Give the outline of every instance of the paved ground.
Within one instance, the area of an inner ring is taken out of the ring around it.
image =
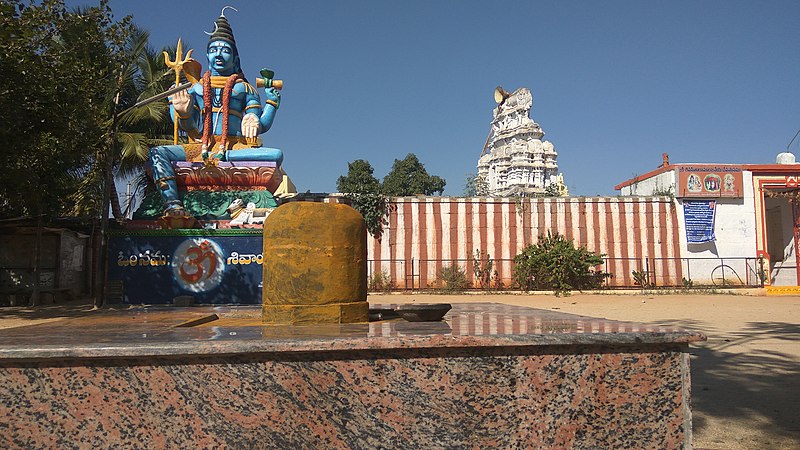
[[[800,297],[769,297],[730,295],[597,295],[585,294],[562,297],[547,295],[391,295],[370,295],[370,302],[378,303],[431,302],[495,302],[534,307],[611,319],[674,325],[708,334],[709,341],[692,346],[692,373],[695,449],[800,449]],[[41,307],[35,310],[18,307],[0,308],[0,328],[5,328],[92,314],[92,307],[79,302]]]

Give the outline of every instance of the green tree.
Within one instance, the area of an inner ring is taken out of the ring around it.
[[[388,200],[382,191],[380,182],[373,175],[374,170],[368,161],[359,159],[348,164],[348,174],[337,178],[337,188],[344,196],[348,203],[362,215],[369,233],[379,239],[382,233],[388,211]]]
[[[342,193],[379,193],[381,190],[381,185],[378,179],[373,175],[374,169],[367,160],[359,159],[352,162],[348,163],[348,174],[338,177],[337,184],[337,190]]]
[[[463,197],[474,197],[487,196],[489,193],[488,184],[483,178],[478,175],[474,173],[466,174],[465,187],[463,193]]]
[[[513,282],[520,288],[524,290],[553,290],[558,295],[569,295],[570,291],[575,289],[580,290],[598,288],[608,275],[595,268],[603,263],[602,256],[589,251],[584,247],[576,248],[572,240],[568,240],[562,235],[548,232],[547,236],[540,236],[537,243],[528,246],[514,258]]]
[[[4,174],[0,181],[0,216],[42,215],[53,216],[63,215],[72,209],[76,189],[98,161],[102,161],[108,147],[109,120],[121,64],[121,49],[130,29],[130,18],[115,22],[107,1],[101,1],[99,6],[68,11],[63,0],[44,0],[39,3],[5,0],[0,5],[0,59],[0,124],[0,141],[4,146]],[[98,203],[94,209],[101,210]]]
[[[393,196],[428,195],[441,194],[444,190],[446,184],[445,180],[437,176],[433,176],[429,175],[424,166],[419,160],[415,154],[410,153],[402,160],[395,159],[392,169],[383,179],[383,190],[386,195]]]
[[[554,183],[552,183],[547,186],[546,186],[543,195],[542,193],[542,197],[559,197],[560,195],[558,187],[558,185]]]
[[[174,83],[174,72],[167,67],[162,53],[167,52],[172,58],[175,54],[175,47],[168,47],[156,52],[149,44],[149,33],[137,27],[134,27],[124,48],[126,54],[121,103],[120,108],[125,108],[119,115],[114,147],[113,164],[117,178],[133,180],[134,194],[143,197],[147,191],[154,189],[154,184],[143,170],[149,158],[149,148],[160,145],[173,144],[173,126],[168,111],[168,100],[164,99],[135,108],[129,109],[135,103],[165,91]],[[122,219],[125,215],[120,206],[116,185],[112,184],[111,203],[113,215],[117,220]]]
[[[172,143],[172,130],[166,99],[131,109],[127,108],[140,100],[150,97],[167,89],[174,81],[161,53],[153,50],[149,45],[149,33],[133,25],[121,49],[122,76],[118,78],[119,102],[117,108],[120,112],[115,130],[110,163],[117,178],[133,180],[134,192],[142,194],[153,185],[143,170],[148,157],[149,147]],[[95,215],[102,198],[102,181],[108,165],[94,164],[83,179],[73,197],[74,201],[71,213],[75,215]],[[115,183],[109,183],[112,215],[119,221],[126,215],[121,208]],[[113,118],[109,117],[105,125],[110,129],[113,125]],[[174,49],[164,48],[172,56]]]

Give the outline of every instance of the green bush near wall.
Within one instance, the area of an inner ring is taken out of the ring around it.
[[[527,246],[514,259],[513,283],[522,290],[552,290],[558,295],[569,295],[571,290],[586,290],[599,288],[609,275],[596,268],[603,263],[602,256],[589,251],[584,247],[576,248],[572,240],[568,240],[562,235],[548,232],[547,236],[540,236],[537,243]]]

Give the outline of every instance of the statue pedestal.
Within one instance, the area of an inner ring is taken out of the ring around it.
[[[236,199],[241,199],[244,206],[251,201],[258,208],[274,208],[278,206],[272,194],[278,190],[284,178],[281,169],[273,162],[246,161],[242,162],[221,162],[216,166],[206,166],[202,163],[194,162],[172,162],[178,187],[185,210],[198,221],[200,228],[222,229],[231,228],[230,222],[232,218],[228,208]],[[144,199],[138,210],[134,213],[133,220],[126,225],[130,229],[143,229],[183,228],[180,226],[165,226],[161,219],[165,207],[159,192],[154,192]],[[233,225],[237,228],[262,228],[261,223]]]
[[[262,264],[263,262],[261,229],[218,229],[214,230],[194,229],[173,230],[151,229],[114,230],[109,234],[108,253],[108,282],[120,292],[120,298],[113,300],[127,304],[172,304],[176,297],[192,295],[195,304],[248,304],[257,305],[261,303]]]
[[[246,162],[221,162],[214,166],[207,166],[202,163],[192,162],[177,162],[173,163],[179,190],[183,192],[196,190],[207,191],[263,190],[273,193],[278,189],[282,180],[282,174],[275,162],[266,162],[248,161]]]
[[[178,162],[173,164],[183,205],[191,217],[169,217],[169,224],[163,217],[164,205],[160,192],[155,192],[145,199],[123,230],[115,230],[110,234],[108,260],[108,281],[119,286],[123,304],[171,304],[177,296],[191,295],[197,304],[261,304],[262,257],[262,229],[266,215],[278,205],[272,195],[279,187],[283,178],[280,168],[273,162],[248,161],[235,163],[221,162],[216,167],[194,162]],[[245,210],[248,203],[255,203],[257,210],[251,213]]]

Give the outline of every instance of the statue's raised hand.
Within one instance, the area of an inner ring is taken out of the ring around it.
[[[265,89],[265,101],[267,104],[271,104],[277,109],[280,104],[280,91],[274,88],[270,87]]]
[[[258,117],[252,113],[248,113],[242,118],[241,127],[241,131],[243,136],[247,138],[255,138],[258,134],[260,126],[260,122]]]
[[[193,103],[193,99],[187,90],[183,90],[174,94],[172,98],[172,104],[177,115],[185,118],[185,117],[189,116],[189,112],[191,109]]]

